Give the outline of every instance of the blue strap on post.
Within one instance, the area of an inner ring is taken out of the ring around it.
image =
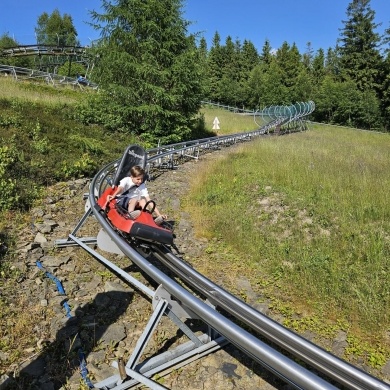
[[[63,287],[60,281],[53,275],[46,271],[45,270],[42,264],[38,261],[36,263],[39,269],[40,269],[45,272],[45,275],[49,278],[54,281],[60,294],[62,295],[66,295]],[[68,318],[72,317],[70,312],[71,312],[70,306],[69,305],[67,301],[64,301],[63,305],[65,309],[66,313],[66,315]]]
[[[80,372],[83,379],[85,383],[91,390],[94,386],[88,377],[88,370],[86,365],[86,361],[81,347],[78,352],[80,363]],[[63,287],[60,280],[50,273],[45,270],[41,262],[37,261],[36,264],[40,270],[42,270],[48,278],[54,281],[60,294],[62,295],[66,295]],[[65,309],[67,318],[72,318],[70,306],[67,301],[64,301],[63,305]]]
[[[80,348],[78,352],[79,359],[80,363],[80,372],[83,379],[85,383],[90,389],[94,388],[94,386],[90,379],[88,377],[88,371],[84,354],[83,350]]]

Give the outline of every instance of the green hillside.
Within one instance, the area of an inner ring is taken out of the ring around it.
[[[207,238],[211,244],[201,266],[206,273],[212,267],[221,269],[232,278],[232,286],[237,275],[245,275],[258,290],[265,300],[271,300],[273,308],[285,316],[284,324],[300,332],[313,331],[325,335],[343,330],[350,332],[349,341],[357,350],[347,350],[352,354],[357,352],[373,366],[383,365],[390,356],[390,347],[388,338],[390,297],[390,286],[388,273],[390,254],[390,206],[388,200],[388,190],[390,186],[390,137],[386,134],[336,127],[316,125],[306,132],[257,140],[228,155],[217,164],[211,163],[191,179],[192,183],[186,205],[198,230],[199,236]]]
[[[386,202],[390,179],[390,135],[336,127],[315,125],[307,132],[258,140],[226,156],[219,164],[212,164],[191,179],[191,192],[185,203],[200,236],[207,237],[211,243],[204,259],[205,275],[209,270],[211,258],[214,267],[222,267],[228,275],[241,274],[248,278],[261,294],[272,302],[272,308],[285,316],[285,325],[302,332],[307,330],[326,335],[341,330],[349,330],[350,353],[361,356],[367,363],[378,368],[390,358],[390,348],[388,339],[390,295],[388,273],[390,253],[390,205]],[[89,94],[71,89],[59,89],[40,84],[20,83],[0,78],[0,188],[2,192],[0,234],[1,244],[12,246],[12,236],[18,227],[16,221],[22,222],[28,218],[28,211],[35,201],[45,196],[45,189],[52,184],[74,178],[91,177],[106,163],[120,156],[127,144],[143,142],[131,134],[107,132],[102,126],[80,123],[76,114]],[[206,107],[200,111],[197,122],[199,138],[212,134],[213,118],[218,117],[220,124],[219,134],[251,130],[257,127],[252,117]],[[3,277],[16,277],[4,261],[1,270]],[[299,320],[295,315],[305,313]]]

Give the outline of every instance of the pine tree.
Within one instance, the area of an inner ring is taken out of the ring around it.
[[[290,47],[288,43],[284,42],[281,48],[277,51],[276,58],[276,62],[281,70],[282,80],[283,85],[287,88],[288,92],[287,100],[294,103],[299,100],[299,96],[301,95],[299,91],[299,87],[298,75],[300,75],[303,65],[301,60],[301,56],[297,47],[295,43]]]
[[[225,45],[221,47],[222,60],[221,77],[219,84],[219,88],[220,100],[223,104],[236,106],[241,103],[239,95],[240,95],[240,75],[241,71],[240,66],[240,43],[233,43],[232,39],[229,35],[225,40]]]
[[[341,68],[339,55],[338,57],[337,52],[337,47],[336,49],[330,48],[328,48],[325,59],[325,72],[326,74],[338,79],[341,78],[341,72],[340,68]]]
[[[272,49],[270,43],[270,42],[267,38],[262,48],[262,52],[260,56],[260,61],[266,65],[270,65],[271,62],[273,58],[272,53],[271,54]]]
[[[288,91],[282,80],[282,72],[276,61],[272,61],[269,65],[262,63],[253,68],[246,83],[246,104],[252,109],[261,109],[268,106],[277,105],[290,104],[291,102],[287,100]]]
[[[223,56],[223,48],[221,45],[220,36],[217,31],[214,35],[208,58],[209,81],[210,89],[208,98],[215,102],[220,102],[223,97],[220,91],[220,82],[222,78],[222,71],[224,63]]]
[[[303,55],[302,58],[303,64],[306,68],[306,69],[310,71],[312,67],[313,58],[314,58],[313,50],[311,42],[307,42],[306,47],[306,51]]]
[[[38,17],[37,26],[35,30],[37,37],[37,43],[40,44],[57,46],[75,46],[79,45],[79,41],[77,39],[77,32],[73,24],[73,21],[71,16],[67,14],[61,15],[57,8],[50,15],[45,12]]]
[[[319,84],[323,79],[325,75],[325,56],[324,51],[321,47],[317,52],[313,59],[312,64],[312,70],[313,80],[314,84]]]
[[[204,95],[203,99],[209,99],[210,92],[211,88],[210,83],[210,74],[208,58],[209,54],[208,52],[207,43],[206,39],[203,36],[200,40],[198,49],[199,55],[200,65],[203,70],[204,74],[204,84],[203,82]]]
[[[260,58],[258,53],[253,43],[248,40],[244,40],[241,50],[240,55],[240,70],[241,70],[239,83],[240,85],[240,95],[239,100],[243,107],[248,106],[247,95],[247,83],[250,76],[251,72],[254,68],[260,64]]]
[[[244,40],[242,47],[241,53],[242,71],[242,78],[246,80],[246,78],[247,80],[252,69],[260,63],[260,58],[258,53],[254,45],[251,41],[247,40]]]
[[[384,78],[382,82],[381,91],[381,108],[382,116],[384,119],[384,127],[386,131],[390,131],[390,54],[388,54],[384,63],[384,68],[383,66],[384,74]]]
[[[104,14],[92,13],[96,28],[101,30],[102,41],[98,49],[100,60],[96,75],[102,90],[96,103],[99,117],[107,128],[140,134],[145,141],[152,142],[159,140],[165,143],[177,142],[190,136],[190,127],[193,116],[198,112],[203,94],[202,84],[203,74],[200,64],[199,53],[193,37],[187,35],[187,27],[189,23],[182,18],[182,0],[117,0],[113,5],[112,1],[103,0]]]
[[[374,23],[375,13],[370,7],[370,0],[354,0],[348,5],[347,12],[347,20],[343,22],[345,27],[341,30],[340,47],[341,63],[343,72],[355,82],[360,90],[369,90],[378,87],[377,81],[381,65],[381,57],[378,48],[380,44],[381,38],[375,31],[379,24]]]

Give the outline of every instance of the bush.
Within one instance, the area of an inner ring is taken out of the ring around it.
[[[8,174],[10,166],[14,163],[17,157],[17,152],[16,148],[14,144],[10,146],[4,145],[0,147],[0,192],[2,195],[0,198],[0,210],[6,210],[15,207],[19,199],[16,189],[16,180],[9,177]]]
[[[79,177],[90,175],[91,172],[97,168],[96,162],[90,157],[88,153],[84,153],[80,159],[76,160],[73,164],[69,164],[68,162],[64,162],[61,172],[66,178]]]

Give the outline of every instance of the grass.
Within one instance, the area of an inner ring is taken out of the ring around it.
[[[69,87],[65,87],[55,88],[42,82],[32,82],[21,80],[16,82],[12,77],[2,77],[0,74],[0,92],[1,98],[10,99],[16,98],[33,102],[39,102],[43,104],[74,104],[79,100],[80,92],[76,91]]]
[[[58,181],[86,176],[91,178],[101,166],[122,154],[125,146],[136,141],[132,135],[120,134],[113,135],[107,143],[107,133],[102,126],[84,124],[75,119],[75,113],[79,105],[87,95],[67,88],[57,88],[41,83],[17,82],[11,78],[0,77],[0,138],[1,142],[0,151],[0,186],[3,196],[0,202],[0,210],[18,207],[27,209],[31,206],[31,202],[38,197],[45,187]]]
[[[259,125],[255,123],[253,116],[244,115],[238,114],[225,110],[214,108],[209,106],[207,107],[203,107],[200,111],[204,116],[204,120],[206,129],[210,131],[215,131],[217,135],[223,135],[235,133],[248,131],[257,129]],[[216,116],[220,122],[219,124],[220,130],[213,130],[213,123]]]
[[[213,161],[197,176],[192,178],[190,194],[186,200],[186,207],[191,213],[199,235],[219,240],[226,251],[232,253],[224,273],[247,275],[260,292],[274,298],[275,308],[288,312],[288,304],[293,307],[293,313],[305,313],[306,317],[319,318],[326,323],[338,323],[340,327],[363,339],[368,339],[385,349],[384,356],[390,356],[390,348],[386,334],[389,328],[390,286],[388,274],[390,254],[390,206],[388,202],[388,190],[390,186],[390,135],[345,129],[318,126],[308,132],[259,140],[245,146],[223,158],[217,165]],[[204,208],[206,204],[208,212],[205,218]],[[385,359],[371,358],[376,361]]]

